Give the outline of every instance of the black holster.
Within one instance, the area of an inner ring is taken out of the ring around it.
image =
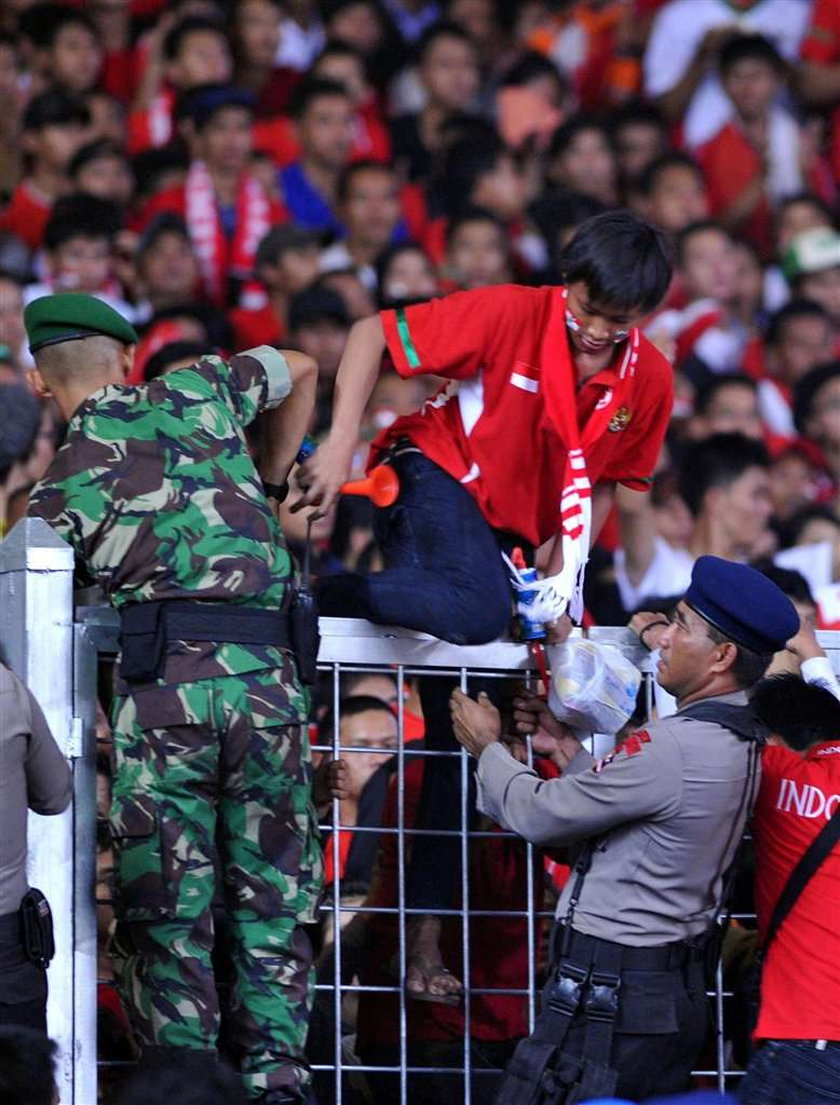
[[[48,901],[41,891],[32,887],[23,897],[20,908],[21,941],[27,958],[36,965],[46,968],[55,954],[55,946],[52,914]]]
[[[290,612],[290,627],[292,646],[297,662],[300,679],[306,685],[310,686],[315,683],[317,672],[317,660],[320,642],[318,611],[315,597],[306,585],[301,585],[295,593]]]

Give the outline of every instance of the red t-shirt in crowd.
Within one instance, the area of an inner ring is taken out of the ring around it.
[[[816,0],[812,14],[810,26],[802,43],[800,53],[803,60],[820,65],[835,66],[840,62],[840,4],[835,0]],[[840,180],[840,102],[834,109],[832,120],[832,166],[836,180]]]
[[[762,174],[762,161],[759,153],[749,141],[737,122],[729,122],[708,142],[697,151],[697,159],[705,176],[712,214],[717,217],[723,214],[731,205]],[[771,207],[766,193],[759,201],[742,228],[743,236],[754,245],[765,260],[771,260],[774,250],[774,240]]]
[[[7,207],[0,215],[0,230],[8,231],[20,239],[31,250],[39,249],[42,243],[43,236],[50,213],[51,205],[32,192],[24,179],[14,190]]]
[[[250,349],[263,344],[276,345],[287,337],[287,328],[283,320],[278,317],[271,306],[267,304],[262,307],[252,309],[246,308],[237,308],[229,311],[229,318],[233,327],[235,348],[239,350]]]
[[[387,342],[396,369],[403,377],[435,373],[451,381],[417,413],[399,419],[376,440],[370,463],[376,463],[376,452],[402,437],[409,437],[423,452],[469,490],[491,526],[512,532],[538,547],[560,529],[559,500],[565,485],[567,448],[548,416],[543,382],[549,373],[573,371],[567,350],[558,351],[543,338],[563,288],[503,285],[455,294],[422,304],[380,313]],[[635,330],[627,341],[618,344],[611,365],[577,386],[577,380],[569,380],[570,394],[576,394],[578,424],[582,429],[594,411],[612,401],[614,389],[627,386],[626,401],[586,452],[589,482],[615,481],[643,491],[648,486],[669,421],[673,398],[673,373],[666,359]],[[628,384],[619,377],[635,355],[635,374]]]
[[[760,1014],[755,1036],[762,1039],[819,1039],[840,1040],[840,852],[836,849],[812,878],[771,944],[763,970]],[[800,858],[840,804],[840,734],[837,741],[814,745],[803,758],[783,746],[767,746],[762,753],[762,780],[753,820],[756,855],[756,903],[760,933],[766,930],[779,895]]]

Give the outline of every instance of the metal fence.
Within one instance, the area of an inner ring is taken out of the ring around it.
[[[537,849],[488,824],[470,825],[467,754],[430,752],[406,743],[407,691],[415,678],[445,676],[465,690],[474,674],[509,684],[535,678],[527,646],[503,641],[484,646],[453,646],[421,634],[348,619],[322,619],[319,664],[324,682],[320,699],[332,718],[315,741],[316,752],[344,758],[382,754],[357,743],[342,743],[341,703],[349,681],[366,673],[393,680],[398,731],[393,756],[388,819],[345,827],[358,838],[372,833],[389,862],[386,881],[380,861],[373,891],[342,879],[341,807],[336,799],[322,819],[335,875],[322,906],[322,941],[310,1046],[319,1104],[486,1102],[510,1047],[510,1025],[526,1031],[534,1022],[540,963],[552,912],[546,861]],[[116,617],[108,607],[73,605],[71,551],[43,522],[28,520],[18,524],[0,548],[0,645],[6,661],[24,678],[41,703],[53,731],[74,764],[73,809],[54,819],[31,814],[29,876],[50,896],[57,919],[57,955],[50,970],[49,1031],[59,1046],[59,1088],[64,1105],[93,1105],[96,1100],[96,925],[94,911],[96,806],[94,744],[97,660],[117,651]],[[416,835],[411,814],[417,800],[417,763],[439,754],[460,757],[461,794],[456,827],[448,832],[460,841],[460,902],[442,912],[450,966],[459,970],[465,991],[458,1008],[419,1002],[406,996],[407,923],[422,911],[409,907],[406,889],[407,851]],[[727,1069],[726,1036],[728,995],[723,991],[720,968],[712,998],[717,1008],[717,1027],[702,1074],[720,1088],[739,1072]],[[617,645],[642,669],[651,702],[650,659],[628,630],[599,628],[588,635]],[[503,851],[518,887],[494,880],[494,865],[481,866],[494,849]],[[840,649],[840,634],[821,635],[836,668]],[[495,966],[504,967],[505,986],[490,985]],[[487,930],[515,936],[496,945]]]

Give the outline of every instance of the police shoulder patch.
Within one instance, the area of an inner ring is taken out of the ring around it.
[[[641,752],[645,744],[650,743],[651,735],[646,729],[635,731],[618,744],[612,751],[598,760],[591,769],[594,773],[599,774],[620,755],[633,756]]]

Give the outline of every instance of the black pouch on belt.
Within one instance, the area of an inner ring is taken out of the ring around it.
[[[296,658],[300,679],[306,685],[310,686],[315,683],[317,671],[317,658],[320,642],[317,604],[314,594],[303,584],[296,592],[290,611],[290,624],[293,650]]]
[[[165,615],[165,602],[150,602],[131,605],[121,610],[121,625],[120,640],[121,650],[120,675],[128,683],[146,683],[156,680],[161,674],[166,648]]]
[[[32,887],[22,899],[20,908],[21,930],[21,940],[28,959],[32,962],[43,967],[47,966],[55,954],[55,948],[52,913],[48,901],[41,891]]]

